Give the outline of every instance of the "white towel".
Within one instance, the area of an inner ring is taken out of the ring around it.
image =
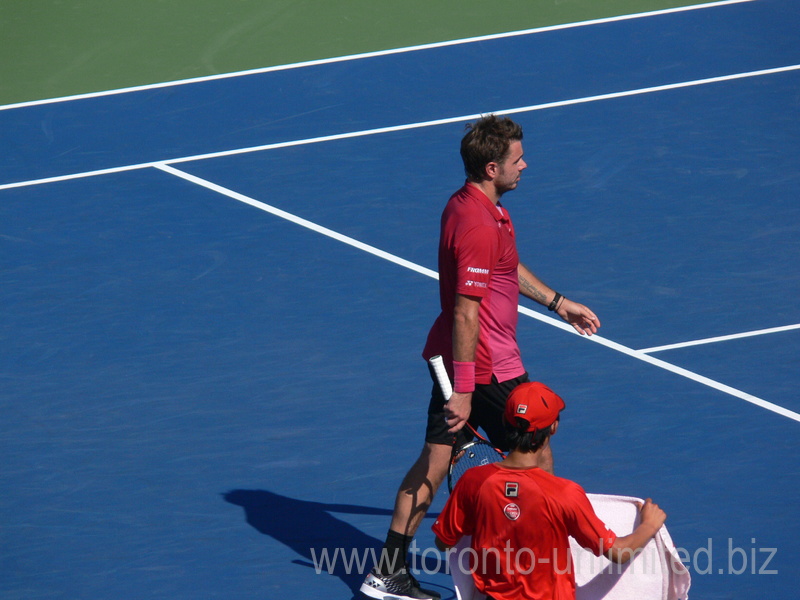
[[[570,537],[578,600],[687,600],[691,581],[689,572],[680,560],[666,527],[662,527],[656,535],[633,560],[624,565],[613,563],[604,557],[598,557],[581,547]],[[638,524],[639,514],[637,503],[643,503],[642,499],[620,496],[587,494],[598,517],[620,537],[630,534]],[[482,600],[486,597],[476,590],[471,574],[462,569],[458,556],[459,551],[469,547],[471,538],[464,536],[448,556],[448,564],[458,600]]]

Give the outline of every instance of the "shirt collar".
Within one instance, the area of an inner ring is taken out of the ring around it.
[[[508,222],[509,218],[507,213],[500,203],[496,205],[489,199],[484,192],[477,187],[467,182],[464,186],[468,195],[483,205],[496,221],[501,222]],[[498,210],[499,206],[502,210]]]

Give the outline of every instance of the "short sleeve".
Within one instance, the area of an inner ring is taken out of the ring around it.
[[[472,535],[473,531],[471,527],[475,520],[472,516],[472,510],[474,506],[474,487],[470,481],[469,472],[458,481],[444,507],[432,526],[432,530],[438,538],[448,546],[453,546],[465,535]]]
[[[581,546],[599,556],[608,550],[613,545],[617,538],[616,534],[605,525],[596,514],[583,488],[571,481],[569,486],[564,490],[565,494],[564,500],[565,520],[568,534],[574,538]]]
[[[488,293],[488,287],[492,272],[497,263],[500,249],[499,236],[496,229],[486,225],[481,225],[470,228],[459,237],[455,254],[457,275],[456,290],[459,294],[472,296],[485,297]]]

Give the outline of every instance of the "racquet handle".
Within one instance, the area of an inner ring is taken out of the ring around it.
[[[449,400],[453,393],[453,389],[441,355],[437,355],[430,358],[429,362],[432,367],[437,380],[446,402]]]

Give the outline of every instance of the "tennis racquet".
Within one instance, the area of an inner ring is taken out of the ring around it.
[[[504,453],[495,447],[474,429],[468,422],[466,426],[477,439],[468,442],[456,447],[454,446],[448,471],[448,488],[451,493],[457,481],[466,470],[472,467],[497,462],[505,458]],[[452,395],[453,389],[441,355],[433,356],[429,361],[446,402]]]

